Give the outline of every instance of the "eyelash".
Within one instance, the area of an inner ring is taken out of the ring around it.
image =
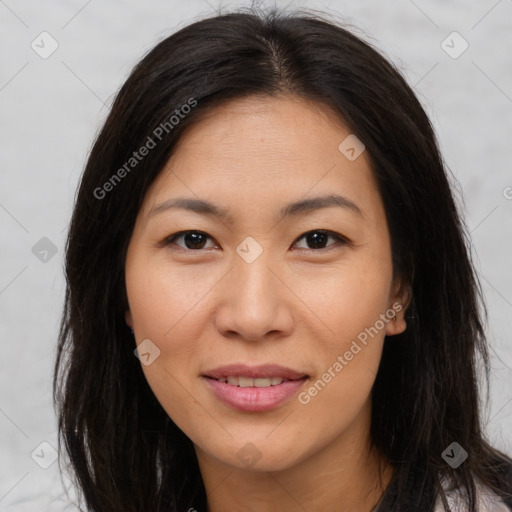
[[[212,240],[214,239],[205,232],[197,230],[186,230],[175,233],[164,239],[159,245],[162,247],[168,247],[172,245],[178,245],[174,242],[188,233],[195,233],[203,235]],[[337,239],[341,246],[350,244],[350,241],[345,237],[329,230],[315,229],[317,230],[310,230],[299,237],[294,244],[301,240],[311,233],[321,233]],[[299,251],[307,251],[320,252],[328,250],[338,244],[332,244],[326,247],[318,249],[308,249],[300,248]],[[179,249],[189,252],[200,252],[205,249],[191,249],[184,247],[178,246]]]

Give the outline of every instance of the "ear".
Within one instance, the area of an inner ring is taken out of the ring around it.
[[[390,336],[399,334],[405,331],[407,326],[405,318],[405,313],[410,303],[412,295],[411,290],[409,285],[405,285],[400,282],[395,285],[388,306],[388,311],[394,311],[394,317],[387,323],[386,330],[386,335]]]
[[[128,326],[132,329],[133,329],[133,323],[131,313],[129,309],[125,311],[125,321]]]

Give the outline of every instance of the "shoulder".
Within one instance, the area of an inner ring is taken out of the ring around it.
[[[489,488],[478,481],[475,481],[478,509],[481,512],[511,512],[509,508],[504,504],[500,497]],[[451,512],[467,512],[467,507],[465,499],[466,493],[459,489],[454,489],[456,490],[446,492],[448,504]],[[442,503],[440,496],[438,494],[435,505],[434,512],[447,512]],[[447,488],[443,483],[443,488]]]

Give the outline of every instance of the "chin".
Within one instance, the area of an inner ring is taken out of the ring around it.
[[[232,451],[233,447],[228,448],[231,452],[230,457],[226,457],[226,453],[216,453],[218,459],[230,466],[239,469],[258,473],[261,472],[276,472],[286,470],[294,466],[300,462],[302,453],[297,450],[301,442],[287,443],[282,440],[276,440],[270,443],[265,438],[253,441],[249,440],[242,442],[236,442],[237,447]]]

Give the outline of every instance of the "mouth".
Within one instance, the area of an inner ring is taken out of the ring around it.
[[[278,365],[269,365],[251,366],[238,364],[221,367],[209,371],[201,375],[217,398],[230,407],[244,411],[259,412],[275,408],[283,403],[294,394],[310,378],[307,374]]]
[[[288,382],[291,380],[280,377],[263,377],[255,378],[244,376],[229,376],[227,377],[221,377],[215,380],[219,382],[226,383],[232,386],[245,387],[255,387],[262,388],[279,385],[284,382]]]
[[[273,385],[278,385],[283,382],[294,381],[308,377],[305,373],[282,366],[274,364],[251,366],[243,364],[233,364],[216,368],[206,372],[203,376],[236,386],[245,387],[267,387]]]

